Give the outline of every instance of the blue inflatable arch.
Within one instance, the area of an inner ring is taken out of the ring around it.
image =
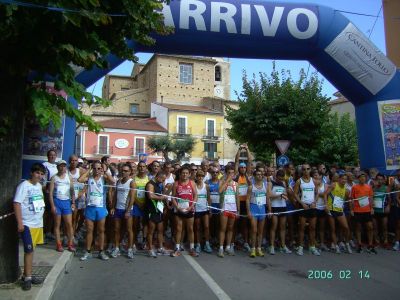
[[[129,45],[137,52],[156,52],[168,54],[196,55],[247,58],[281,59],[292,60],[307,60],[322,74],[346,97],[355,105],[361,165],[364,168],[376,167],[381,171],[387,171],[391,169],[385,156],[384,141],[382,137],[378,105],[379,101],[400,99],[400,75],[393,63],[383,54],[345,17],[339,12],[327,7],[310,4],[299,4],[244,0],[245,1],[176,0],[162,10],[166,25],[175,27],[175,34],[155,37],[157,41],[154,47],[148,48],[130,41]],[[95,69],[85,71],[76,76],[78,81],[88,87],[123,61],[109,54],[110,69],[104,70]]]

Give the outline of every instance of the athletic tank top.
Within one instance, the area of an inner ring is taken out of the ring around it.
[[[167,177],[165,181],[165,185],[169,184],[173,184],[175,180],[174,179],[172,172],[169,177]]]
[[[374,192],[373,201],[374,212],[377,213],[384,213],[384,209],[387,205],[386,196],[387,187],[386,185],[382,185],[382,186],[378,188],[378,187],[373,189]]]
[[[80,169],[78,168],[75,169],[76,172],[73,175],[68,169],[68,175],[71,176],[71,177],[73,181],[74,191],[76,201],[78,198],[79,193],[83,190],[84,186],[84,184],[83,183],[79,183],[78,180],[81,174],[80,173]]]
[[[219,180],[217,183],[213,183],[212,180],[209,180],[208,182],[210,193],[211,203],[214,204],[219,204],[220,202],[219,185]]]
[[[300,178],[300,182],[301,198],[301,202],[310,205],[308,204],[312,204],[314,202],[315,194],[315,186],[313,181],[310,177],[310,181],[309,182],[305,182],[302,178]]]
[[[58,175],[54,175],[54,189],[53,196],[59,200],[69,200],[71,199],[70,190],[70,179],[68,174],[65,174],[64,178],[60,178]]]
[[[261,189],[254,184],[252,184],[252,192],[250,200],[250,203],[255,204],[259,206],[266,205],[267,193],[266,186],[263,181]]]
[[[207,190],[206,185],[206,184],[203,183],[203,187],[200,189],[199,189],[196,184],[197,194],[197,200],[195,208],[196,213],[197,212],[201,212],[208,211]]]
[[[248,188],[248,184],[246,176],[240,175],[239,175],[237,180],[239,192],[239,200],[242,201],[246,201]]]
[[[318,200],[317,198],[316,208],[319,210],[325,210],[325,204],[324,197],[319,195],[322,193],[324,193],[325,189],[325,184],[323,181],[322,183],[318,189]]]
[[[329,211],[330,210],[338,212],[343,212],[344,203],[345,199],[346,190],[346,186],[340,187],[340,185],[336,183],[334,188],[328,196],[327,203]]]
[[[221,196],[223,200],[223,209],[228,211],[237,212],[236,197],[236,192],[238,187],[238,183],[234,181],[233,180],[231,184],[227,186],[227,188],[223,194]]]
[[[118,180],[116,185],[117,193],[117,199],[116,208],[119,209],[126,209],[130,190],[130,185],[133,179],[129,178],[125,183],[122,183],[122,179]]]
[[[49,182],[53,176],[57,174],[58,172],[57,166],[56,163],[53,163],[45,162],[41,164],[45,167],[46,171],[46,180]]]
[[[272,180],[271,183],[272,187],[271,188],[272,193],[278,195],[286,194],[286,189],[283,182],[281,183],[277,183],[276,181]],[[271,207],[286,207],[286,200],[282,198],[271,198]]]
[[[176,197],[179,199],[176,199],[178,204],[178,208],[183,209],[188,209],[191,204],[193,200],[193,186],[194,184],[189,180],[187,184],[183,184],[178,181],[178,183],[176,189]]]
[[[136,200],[137,204],[141,207],[143,207],[145,203],[145,187],[149,180],[148,176],[147,175],[143,178],[137,177],[137,176],[135,177],[136,189],[137,189]]]
[[[146,207],[147,212],[151,214],[162,213],[164,209],[164,202],[162,201],[153,200],[150,193],[146,193],[145,195]],[[163,184],[161,183],[155,182],[154,180],[150,180],[146,186],[148,191],[148,185],[152,185],[153,187],[154,193],[159,195],[164,193],[163,192]]]
[[[88,183],[87,204],[88,206],[101,207],[106,207],[105,198],[106,198],[105,189],[104,179],[102,175],[97,182],[93,177],[89,177]]]

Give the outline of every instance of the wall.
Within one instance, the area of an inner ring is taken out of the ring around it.
[[[157,120],[158,125],[159,124],[166,129],[168,129],[168,109],[155,103],[151,103],[151,115],[152,119],[154,116]]]

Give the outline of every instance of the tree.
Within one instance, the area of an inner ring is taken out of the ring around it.
[[[330,114],[328,120],[323,125],[323,130],[324,132],[319,149],[319,157],[320,161],[329,164],[336,163],[340,166],[344,166],[349,165],[353,166],[357,165],[358,161],[357,132],[355,122],[351,120],[349,113],[340,116],[336,113],[334,114]]]
[[[85,87],[75,80],[76,69],[107,68],[106,54],[112,53],[122,59],[137,60],[132,50],[127,46],[126,39],[131,39],[142,44],[149,45],[153,43],[150,33],[167,34],[172,30],[164,26],[163,17],[156,11],[162,9],[163,0],[120,1],[78,0],[56,0],[49,2],[30,0],[28,6],[22,2],[0,5],[0,78],[2,104],[6,103],[0,113],[0,163],[9,174],[0,179],[2,194],[0,198],[0,216],[11,211],[14,190],[21,176],[22,143],[24,119],[25,115],[34,115],[44,128],[52,121],[57,128],[61,123],[60,111],[75,119],[78,124],[86,125],[90,130],[98,131],[102,128],[88,116],[84,115],[70,103],[59,96],[47,93],[42,85],[33,87],[31,82],[42,82],[49,79],[54,81],[56,90],[63,90],[80,104],[84,99],[89,106],[94,103],[107,105],[108,102],[85,91]],[[17,246],[17,237],[14,217],[0,220],[0,283],[14,281],[18,275],[18,256],[14,253]]]
[[[293,161],[300,163],[306,161],[314,162],[318,155],[317,151],[323,132],[321,126],[328,117],[329,111],[328,103],[329,99],[321,94],[322,84],[315,72],[309,78],[301,69],[298,82],[293,80],[290,71],[282,70],[280,75],[273,62],[273,69],[270,75],[260,72],[260,81],[256,80],[255,75],[250,81],[244,71],[243,76],[243,91],[239,97],[239,109],[227,108],[227,119],[231,124],[231,129],[227,132],[230,138],[240,143],[247,143],[255,155],[257,160],[270,161],[272,154],[276,152],[275,140],[286,139],[291,141],[289,156]]]
[[[148,147],[155,152],[162,152],[164,157],[165,161],[170,162],[171,160],[168,153],[174,153],[176,157],[175,159],[178,161],[182,160],[186,153],[190,154],[193,150],[196,143],[196,139],[191,136],[179,137],[172,137],[169,135],[164,136],[154,136],[148,139]]]

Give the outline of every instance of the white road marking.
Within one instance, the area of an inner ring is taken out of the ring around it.
[[[186,260],[198,274],[204,281],[215,295],[216,295],[218,299],[223,300],[231,300],[231,299],[225,292],[216,282],[192,257],[186,254],[182,255]]]

